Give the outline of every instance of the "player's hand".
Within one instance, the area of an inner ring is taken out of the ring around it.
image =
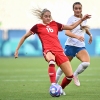
[[[82,21],[87,20],[85,19],[90,19],[91,17],[91,15],[87,14],[82,17]]]
[[[18,58],[18,50],[16,50],[14,56],[16,58]]]
[[[81,41],[81,42],[84,41],[84,37],[80,36],[77,36],[77,39]]]
[[[92,35],[90,35],[89,42],[87,43],[91,44],[93,39],[92,40]]]

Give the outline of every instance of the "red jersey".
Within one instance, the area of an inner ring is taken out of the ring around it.
[[[40,41],[41,40],[43,51],[45,50],[58,51],[63,51],[62,47],[58,38],[58,31],[62,31],[62,29],[63,25],[54,21],[51,21],[49,24],[45,25],[41,23],[39,24],[34,25],[30,30],[32,33],[36,33],[39,37]]]

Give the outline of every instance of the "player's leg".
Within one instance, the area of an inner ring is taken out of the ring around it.
[[[50,82],[53,84],[54,83],[56,83],[56,76],[55,63],[55,57],[51,52],[47,52],[46,54],[45,52],[45,59],[47,60],[49,65],[48,69],[48,73],[50,78]]]
[[[75,75],[77,75],[83,72],[90,64],[90,58],[88,52],[87,53],[86,49],[82,49],[84,50],[79,51],[76,56],[82,63],[79,65],[75,72]]]
[[[64,51],[70,62],[73,58],[74,55],[75,57],[75,54],[73,54],[73,48],[70,46],[66,45]],[[56,72],[56,83],[58,83],[60,78],[63,73],[63,72],[59,66]]]
[[[58,83],[60,78],[63,73],[63,72],[59,66],[56,72],[56,83]]]
[[[63,73],[63,71],[62,70],[59,66],[56,72],[56,83],[58,83],[60,78]],[[71,62],[71,61],[73,58],[74,57],[68,56],[67,56],[70,62]]]
[[[73,73],[71,65],[68,58],[67,57],[63,52],[60,52],[56,53],[56,57],[55,55],[57,65],[60,67],[63,72],[64,72],[65,76],[62,81],[61,85],[63,89],[70,83],[73,77]],[[63,95],[64,95],[64,94],[63,93]]]
[[[86,49],[83,49],[79,51],[76,56],[81,62],[81,63],[77,68],[74,73],[74,77],[73,80],[74,78],[74,83],[78,86],[80,86],[80,83],[78,78],[78,74],[81,74],[90,64],[90,58],[88,52],[87,53]]]
[[[64,73],[65,75],[65,76],[62,81],[61,85],[63,89],[70,83],[73,77],[73,73],[71,65],[69,61],[65,62],[64,63],[60,65],[60,67]]]

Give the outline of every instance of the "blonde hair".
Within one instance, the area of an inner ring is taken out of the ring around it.
[[[34,14],[38,19],[42,19],[43,16],[45,12],[50,12],[51,14],[50,10],[46,9],[46,8],[42,10],[41,8],[35,9],[34,7],[32,10],[32,14]]]
[[[90,29],[90,27],[86,25],[87,26],[83,26],[80,24],[81,29],[83,30]]]

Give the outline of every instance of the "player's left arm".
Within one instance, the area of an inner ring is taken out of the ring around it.
[[[65,30],[71,30],[78,26],[80,24],[85,20],[91,18],[91,15],[86,14],[86,15],[76,22],[71,25],[67,26],[69,25],[64,25],[62,29]]]
[[[89,30],[90,29],[84,29],[86,30],[86,34],[88,34],[90,38],[89,39],[89,44],[91,44],[93,39],[92,36],[92,35]]]
[[[78,26],[81,22],[82,23],[83,20],[81,19],[72,25],[63,25],[62,30],[71,30]]]

